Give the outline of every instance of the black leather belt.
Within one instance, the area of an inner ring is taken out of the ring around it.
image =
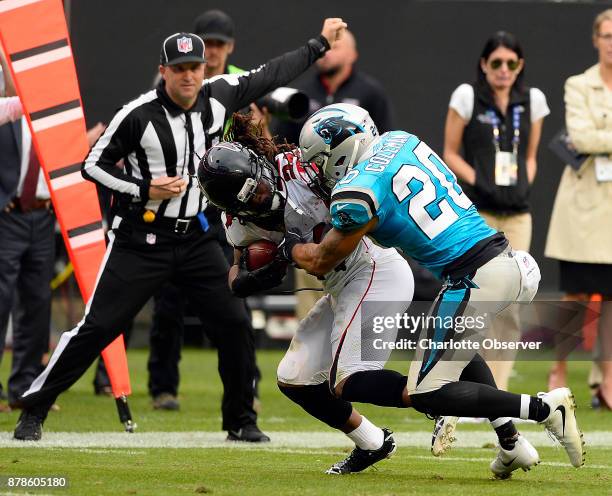
[[[35,210],[51,210],[51,199],[34,199],[30,208],[24,209],[21,204],[19,197],[14,197],[9,204],[5,207],[5,211],[10,212],[14,210],[24,213]]]
[[[148,225],[156,226],[177,234],[187,234],[191,232],[195,229],[201,229],[199,221],[196,217],[186,218],[185,219],[179,218],[160,217],[156,217],[154,221]]]
[[[157,214],[152,222],[145,222],[143,216],[146,211],[139,209],[129,209],[119,209],[116,214],[131,223],[138,225],[140,229],[145,229],[150,228],[175,234],[186,235],[198,229],[202,229],[199,219],[197,217],[181,218],[177,218],[165,217]]]

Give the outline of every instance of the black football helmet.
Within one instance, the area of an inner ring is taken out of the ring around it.
[[[284,186],[282,180],[270,162],[264,157],[258,155],[248,148],[237,142],[223,142],[211,147],[205,154],[198,166],[197,177],[200,188],[211,203],[228,214],[248,220],[260,219],[276,215],[283,210],[285,205]]]

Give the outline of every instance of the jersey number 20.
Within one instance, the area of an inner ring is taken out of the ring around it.
[[[400,203],[411,195],[413,195],[408,204],[408,213],[421,230],[432,240],[457,220],[459,216],[450,204],[446,197],[439,197],[431,177],[426,171],[415,165],[403,164],[393,178],[393,192]],[[454,174],[446,167],[444,163],[431,148],[421,141],[413,151],[420,162],[433,176],[446,191],[450,200],[457,208],[467,210],[473,204],[463,192],[458,192],[446,176],[431,159],[432,155],[455,179]],[[422,189],[415,194],[409,184],[417,182],[421,184]],[[438,212],[434,212],[426,207],[437,205]]]

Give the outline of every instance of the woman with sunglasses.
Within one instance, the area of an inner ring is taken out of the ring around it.
[[[598,62],[582,73],[569,78],[565,84],[566,125],[569,137],[576,150],[587,157],[578,170],[566,165],[556,196],[546,244],[545,255],[560,261],[560,289],[565,293],[564,300],[588,302],[594,292],[603,296],[598,322],[598,356],[589,378],[589,384],[595,394],[591,405],[612,409],[612,231],[609,226],[612,215],[612,8],[602,12],[595,18],[592,33],[592,42],[598,54]],[[559,360],[552,369],[549,378],[549,384],[556,386],[566,383],[566,363]]]
[[[524,84],[524,64],[523,51],[515,36],[500,30],[486,41],[478,62],[476,82],[469,84],[461,84],[451,95],[445,128],[444,159],[460,181],[464,190],[477,207],[480,214],[490,226],[505,233],[514,249],[528,251],[530,246],[532,225],[529,202],[529,194],[537,169],[536,157],[544,117],[550,113],[544,94],[538,88],[527,88]],[[513,356],[507,350],[500,356],[490,355],[486,357],[494,376],[498,388],[506,390],[513,363]],[[492,338],[516,340],[519,336],[518,314],[510,309],[499,317],[492,329]]]

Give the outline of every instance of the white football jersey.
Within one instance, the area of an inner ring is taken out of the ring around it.
[[[286,200],[284,216],[286,230],[299,231],[307,242],[320,242],[326,225],[332,224],[328,206],[308,187],[308,179],[299,159],[299,149],[292,152],[279,154],[275,160],[281,177],[284,181]],[[350,278],[359,270],[377,260],[390,257],[401,258],[394,248],[385,249],[376,245],[368,238],[363,238],[355,249],[340,266],[326,274],[324,278],[324,289],[331,293],[339,292]],[[244,222],[235,218],[228,217],[223,212],[222,217],[226,231],[228,242],[235,247],[241,248],[259,240],[265,239],[279,244],[285,236],[283,232],[266,230],[250,222]]]

